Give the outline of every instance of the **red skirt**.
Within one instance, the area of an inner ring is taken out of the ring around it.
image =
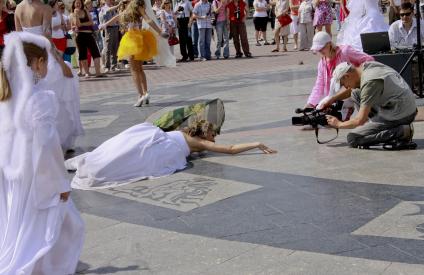
[[[58,39],[52,38],[52,40],[53,42],[56,47],[59,51],[64,52],[67,46],[67,38],[65,37],[63,38]]]

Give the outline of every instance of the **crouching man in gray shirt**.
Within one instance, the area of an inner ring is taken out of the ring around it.
[[[327,116],[328,124],[333,127],[341,129],[353,129],[347,136],[347,140],[350,146],[366,148],[372,145],[384,144],[390,149],[412,149],[416,148],[416,144],[412,142],[413,130],[411,123],[414,121],[417,111],[415,100],[415,96],[408,85],[396,71],[385,65],[374,61],[363,63],[359,68],[345,62],[338,65],[333,72],[333,80],[346,89],[331,97],[324,107],[328,107],[337,100],[342,100],[351,97],[355,104],[355,107],[358,112],[356,116],[350,120],[343,122],[332,116]]]

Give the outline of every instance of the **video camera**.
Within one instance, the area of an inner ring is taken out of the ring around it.
[[[323,126],[327,126],[328,124],[326,117],[326,115],[330,115],[335,117],[340,120],[342,120],[342,115],[341,110],[343,105],[343,101],[338,101],[332,105],[328,108],[324,110],[319,110],[312,108],[307,108],[303,109],[299,108],[294,111],[298,114],[303,114],[302,116],[292,117],[292,125],[301,126],[310,125],[314,128],[315,132],[316,139],[318,144],[324,144],[334,140],[338,137],[338,129],[335,129],[337,133],[335,137],[327,140],[323,141],[319,139],[319,125]]]
[[[325,110],[319,110],[312,108],[304,108],[306,109],[296,108],[295,113],[304,115],[300,116],[292,117],[292,125],[299,126],[310,125],[314,128],[318,128],[318,125],[324,126],[328,125],[326,115],[330,115],[335,117],[340,120],[342,120],[342,115],[341,110],[343,105],[343,101],[338,101]]]

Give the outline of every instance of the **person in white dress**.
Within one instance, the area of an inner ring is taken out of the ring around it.
[[[40,84],[40,79],[47,75],[48,52],[51,44],[45,37],[22,32],[14,32],[5,37],[5,50],[3,54],[3,62],[0,73],[1,82],[0,97],[0,246],[0,274],[14,275],[19,274],[74,274],[82,248],[84,236],[84,224],[70,197],[71,187],[66,175],[63,156],[56,127],[56,116],[58,105],[54,92],[45,90]]]
[[[182,131],[165,132],[150,123],[143,123],[132,127],[106,141],[93,151],[81,155],[66,161],[65,165],[68,170],[77,170],[71,184],[72,188],[88,190],[113,187],[126,184],[147,178],[165,176],[185,168],[187,163],[186,158],[191,152],[209,151],[230,154],[235,154],[257,148],[268,154],[277,152],[258,142],[233,145],[219,145],[214,142],[216,134],[213,124],[206,121],[201,120]]]
[[[60,106],[57,119],[57,126],[63,150],[65,151],[73,148],[76,138],[84,133],[80,118],[80,110],[79,83],[78,78],[72,70],[70,64],[64,62],[62,57],[53,46],[49,54],[48,75],[41,81],[40,85],[44,85],[46,89],[53,90],[58,98]],[[39,0],[24,0],[16,7],[15,18],[16,31],[22,31],[44,36],[50,40],[52,35],[52,29],[51,25],[52,19],[52,10],[49,6],[44,4]]]
[[[348,2],[347,7],[350,12],[343,25],[337,37],[337,45],[349,45],[357,50],[362,51],[362,45],[360,35],[362,33],[383,32],[388,31],[389,25],[386,23],[378,5],[378,0],[352,0]]]

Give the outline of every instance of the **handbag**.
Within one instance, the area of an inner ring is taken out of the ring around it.
[[[66,41],[66,48],[64,54],[68,55],[72,55],[74,54],[76,50],[76,46],[74,41],[69,33],[66,33],[65,36],[67,40]]]
[[[217,23],[218,13],[213,12],[212,15],[211,20],[211,24],[212,26],[216,26]]]
[[[291,17],[290,16],[286,14],[287,15],[281,15],[277,17],[278,20],[281,26],[283,27],[290,24],[292,21]]]
[[[171,34],[168,39],[168,42],[169,46],[173,46],[179,44],[179,40],[176,36],[175,34]]]

